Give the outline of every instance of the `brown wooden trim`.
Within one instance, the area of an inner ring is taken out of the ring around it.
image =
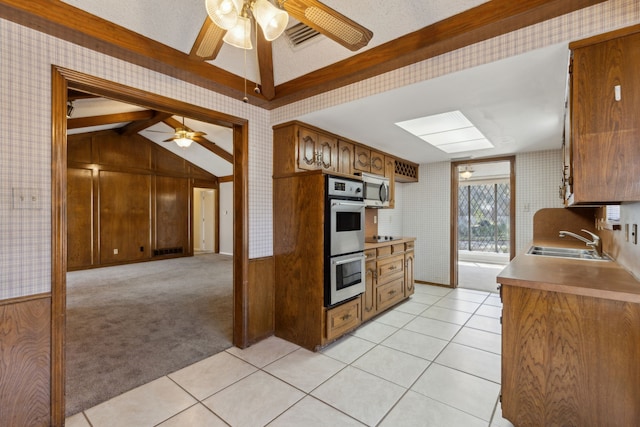
[[[67,80],[53,65],[52,70],[52,157],[51,162],[52,174],[51,193],[52,203],[51,207],[52,223],[51,237],[52,265],[51,304],[51,426],[63,426],[65,419],[65,368],[66,286],[67,258],[67,228],[66,203],[67,141],[66,137],[67,129],[66,111],[67,91]]]
[[[490,163],[504,161],[508,161],[510,165],[510,259],[514,258],[516,254],[515,240],[516,232],[516,181],[515,168],[516,156],[502,156],[498,157],[482,158],[451,162],[451,179],[450,202],[450,277],[451,287],[458,287],[458,246],[457,242],[458,228],[457,224],[458,210],[457,200],[458,194],[459,176],[457,172],[457,167],[461,165],[481,163]]]
[[[268,109],[272,109],[332,90],[501,35],[590,6],[600,3],[606,0],[531,0],[527,1],[493,0],[407,35],[381,45],[344,60],[277,86],[275,90],[275,98],[271,101],[251,90],[247,94],[252,104]],[[43,0],[0,0],[0,17],[84,47],[188,82],[240,100],[244,95],[245,82],[243,78],[138,34],[59,1]],[[263,77],[263,88],[266,96],[269,91],[267,79]],[[255,83],[246,82],[252,88]]]
[[[234,302],[234,345],[244,348],[247,344],[247,325],[248,239],[248,124],[247,120],[200,107],[60,67],[53,66],[52,75],[52,369],[51,426],[62,426],[64,422],[64,391],[65,375],[64,342],[66,286],[66,173],[67,161],[66,138],[66,100],[68,88],[74,89],[131,103],[160,111],[168,112],[223,126],[233,127],[234,133]]]
[[[414,283],[422,284],[427,285],[442,287],[448,288],[450,287],[449,285],[441,284],[433,282],[419,280],[415,280],[414,278]]]
[[[241,125],[235,125],[233,134],[234,144],[234,256],[234,321],[233,342],[237,347],[244,348],[249,345],[248,334],[248,315],[249,311],[248,302],[248,280],[249,275],[248,258],[248,134],[248,122]]]
[[[605,0],[533,0],[529,1],[493,0],[394,40],[277,86],[275,99],[265,107],[272,109],[369,78],[483,41],[599,3]]]
[[[0,306],[4,305],[17,304],[30,301],[44,299],[48,299],[51,297],[51,293],[39,293],[41,294],[36,294],[0,300]]]
[[[218,181],[219,183],[228,182],[233,182],[233,175],[228,175],[230,176],[226,176],[218,177]]]
[[[640,32],[640,24],[638,24],[602,34],[601,34],[584,39],[572,42],[569,45],[569,49],[572,50],[592,45],[593,44],[604,42],[621,37],[629,35]]]

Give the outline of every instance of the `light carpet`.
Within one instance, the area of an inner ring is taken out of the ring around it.
[[[67,273],[66,382],[66,415],[70,416],[122,393],[231,347],[232,343],[232,321],[233,269],[231,256],[215,254],[202,254],[196,256],[71,272]]]

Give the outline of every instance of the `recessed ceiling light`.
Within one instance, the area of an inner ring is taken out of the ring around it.
[[[495,147],[461,112],[457,110],[451,112],[443,113],[396,123],[395,124],[400,127],[446,153],[455,153],[485,149]]]

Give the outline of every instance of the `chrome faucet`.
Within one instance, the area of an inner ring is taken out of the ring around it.
[[[584,237],[568,231],[559,231],[559,237],[563,238],[566,236],[570,236],[584,242],[587,246],[592,247],[595,251],[598,257],[602,257],[602,252],[601,241],[600,237],[593,233],[587,230],[582,229],[583,232],[587,233],[592,237],[591,241]]]

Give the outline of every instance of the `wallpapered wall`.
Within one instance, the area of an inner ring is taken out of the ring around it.
[[[64,67],[249,120],[249,209],[250,259],[272,254],[271,185],[272,133],[269,121],[269,112],[184,82],[51,37],[4,20],[0,20],[0,168],[0,286],[0,300],[50,291],[51,277],[51,64]],[[14,188],[28,188],[40,195],[39,209],[12,209],[12,192]]]
[[[57,39],[0,19],[0,175],[0,299],[50,292],[51,272],[50,160],[51,142],[51,63],[249,120],[249,258],[272,255],[272,200],[271,182],[272,142],[271,125],[293,119],[309,112],[521,53],[534,49],[630,25],[640,21],[640,6],[636,0],[612,0],[589,8],[410,66],[268,112],[241,102]],[[12,209],[12,192],[15,187],[33,189],[39,198],[39,210]],[[426,254],[437,253],[449,244],[438,230],[415,249]],[[446,282],[447,277],[438,271],[428,273],[416,269],[416,277],[420,280]],[[422,173],[429,179],[448,168],[446,164],[423,166]],[[406,211],[400,221],[406,235],[412,231],[410,214]],[[406,186],[402,189],[403,207],[410,198]],[[442,217],[444,213],[438,211],[430,218]],[[398,223],[391,220],[392,229],[397,230]]]

